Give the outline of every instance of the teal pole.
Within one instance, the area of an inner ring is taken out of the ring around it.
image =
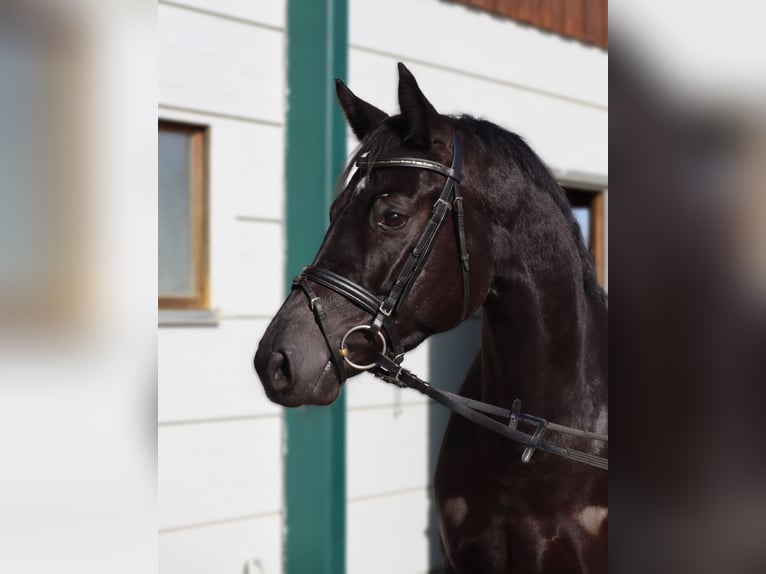
[[[287,246],[286,285],[290,286],[292,279],[303,267],[311,262],[325,232],[336,179],[342,168],[346,153],[346,129],[342,114],[335,100],[334,78],[346,79],[347,61],[347,0],[288,0],[287,31],[287,66],[288,106],[286,132],[286,242]],[[342,392],[337,401],[329,407],[304,407],[285,410],[286,449],[285,462],[285,574],[345,574],[345,524],[346,502],[345,473],[345,398]]]

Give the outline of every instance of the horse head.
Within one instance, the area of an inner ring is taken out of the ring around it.
[[[406,67],[400,64],[398,94],[401,113],[392,117],[353,94],[340,80],[335,81],[339,103],[354,134],[361,142],[342,179],[347,183],[330,208],[330,225],[310,269],[322,271],[297,278],[292,291],[271,322],[259,344],[254,364],[269,399],[285,406],[322,405],[335,401],[346,378],[357,374],[384,348],[400,353],[412,349],[434,333],[451,329],[477,310],[486,296],[490,284],[489,235],[482,227],[485,214],[471,201],[476,158],[457,149],[460,145],[453,118],[438,114]],[[396,287],[396,283],[411,266],[415,268],[411,279],[384,317],[377,308]],[[444,220],[430,241],[422,240],[437,212]],[[353,302],[355,291],[362,291],[372,303],[365,305]],[[322,281],[327,277],[352,287],[332,289],[332,281]],[[353,327],[368,326],[377,314],[380,324],[375,328],[363,327],[352,332]],[[472,204],[463,217],[462,197]],[[347,360],[339,358],[341,342]],[[469,274],[467,255],[472,255]],[[446,205],[437,210],[440,200]]]

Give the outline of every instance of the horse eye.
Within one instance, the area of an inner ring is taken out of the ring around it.
[[[384,214],[381,223],[388,227],[394,228],[403,226],[407,222],[407,218],[403,215],[399,213],[393,211],[389,211]]]

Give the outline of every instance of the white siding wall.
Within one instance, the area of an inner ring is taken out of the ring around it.
[[[264,574],[282,573],[283,481],[282,410],[266,400],[251,364],[257,342],[283,297],[284,241],[284,49],[285,1],[249,2],[242,0],[186,0],[159,3],[159,118],[209,125],[208,154],[210,213],[211,305],[220,312],[220,325],[213,327],[160,327],[158,338],[159,376],[159,561],[162,574],[243,573],[246,562],[258,561]]]
[[[389,113],[398,113],[396,62],[403,61],[415,75],[425,94],[441,113],[466,113],[486,118],[522,136],[555,172],[582,172],[605,177],[607,173],[607,56],[604,51],[454,4],[429,0],[349,0],[349,85],[355,93]],[[413,391],[399,390],[364,376],[347,384],[348,573],[423,573],[440,566],[441,559],[431,503],[433,466],[447,416],[438,405],[429,406]],[[474,319],[461,330],[423,344],[404,364],[423,377],[438,377],[437,383],[455,389],[477,350],[479,321]],[[446,364],[435,372],[432,361],[437,356]]]

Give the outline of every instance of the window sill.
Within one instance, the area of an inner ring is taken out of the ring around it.
[[[182,310],[160,309],[158,312],[158,324],[160,327],[167,326],[218,326],[220,322],[220,314],[218,309]]]
[[[603,191],[608,190],[608,176],[602,173],[588,172],[573,170],[561,170],[553,169],[552,173],[557,181],[562,185],[566,187],[571,187],[584,190]]]

